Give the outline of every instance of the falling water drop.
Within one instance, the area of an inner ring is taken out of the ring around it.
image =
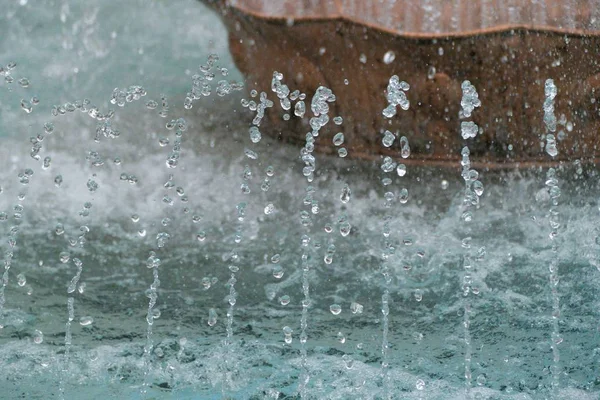
[[[392,146],[394,141],[396,138],[396,136],[392,133],[390,131],[386,130],[384,134],[384,136],[382,140],[382,145],[383,143],[384,147],[388,147],[388,148]]]
[[[271,203],[264,207],[264,214],[269,215],[274,213],[275,211],[275,206]]]
[[[59,258],[61,262],[61,263],[65,264],[69,262],[70,258],[70,254],[67,252],[62,252],[59,254]]]
[[[434,66],[430,66],[428,70],[427,77],[430,80],[434,79],[436,72],[436,68]]]
[[[344,184],[340,198],[341,202],[345,204],[349,202],[351,198],[351,190],[348,184]]]
[[[383,61],[386,64],[390,64],[395,60],[396,56],[394,51],[389,50],[384,54]]]
[[[43,332],[39,330],[35,330],[33,336],[33,342],[36,344],[41,344],[43,341],[44,337]]]
[[[344,135],[342,132],[338,132],[333,138],[333,144],[336,146],[341,146],[344,142]]]
[[[21,108],[27,113],[31,113],[33,109],[33,107],[30,101],[23,99],[21,101]]]
[[[47,156],[48,157],[45,157],[43,161],[42,168],[45,170],[49,169],[51,164],[51,157]]]
[[[284,340],[286,344],[291,344],[292,342],[292,335],[293,331],[289,326],[285,326],[282,330],[283,330],[284,336]]]
[[[406,175],[407,171],[406,165],[402,164],[398,164],[396,170],[398,176],[402,177]]]
[[[336,304],[332,304],[330,307],[330,312],[334,315],[338,315],[341,313],[342,309],[340,305]]]
[[[416,289],[414,293],[415,300],[418,302],[421,302],[423,298],[423,291],[420,289]]]
[[[217,313],[215,309],[214,308],[210,308],[209,310],[208,321],[208,325],[212,327],[213,326],[217,323]]]
[[[402,136],[400,140],[401,152],[401,157],[405,159],[409,157],[411,152],[408,140],[405,136]]]
[[[418,379],[415,385],[417,390],[421,391],[424,390],[425,386],[425,382],[421,379]]]
[[[279,265],[275,265],[272,270],[272,273],[275,279],[280,279],[283,277],[284,273],[284,272],[283,268]]]

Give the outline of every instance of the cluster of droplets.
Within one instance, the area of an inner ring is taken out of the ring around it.
[[[462,94],[460,118],[470,118],[474,109],[481,106],[478,94],[475,88],[470,81],[466,80],[461,84]],[[461,124],[461,135],[464,140],[475,138],[481,129],[473,121],[463,121]]]
[[[301,93],[298,89],[291,92],[288,86],[282,83],[283,76],[284,75],[276,71],[273,74],[271,85],[271,89],[277,96],[279,98],[281,107],[284,111],[282,118],[286,121],[290,119],[290,112],[292,108],[292,101],[297,101],[293,107],[294,109],[294,114],[296,117],[303,118],[306,112],[306,104],[304,100],[306,99],[306,93]]]
[[[410,106],[410,103],[407,97],[406,92],[410,89],[410,85],[406,81],[401,81],[397,75],[393,75],[390,79],[387,88],[387,93],[386,97],[389,104],[383,111],[383,115],[387,118],[391,118],[396,115],[397,111],[396,107],[400,106],[402,110],[408,110]]]
[[[22,203],[25,198],[25,193],[19,193],[17,197],[17,202],[13,207],[13,223],[8,232],[6,243],[8,246],[4,253],[4,260],[3,258],[4,270],[2,276],[2,281],[0,287],[0,316],[3,312],[6,301],[5,290],[9,282],[9,272],[12,266],[15,248],[17,244],[17,237],[23,218],[24,207]],[[30,169],[26,169],[18,173],[18,178],[20,185],[29,186],[31,176],[32,177],[34,172]],[[0,212],[0,223],[2,223],[9,220],[9,214],[6,212]],[[0,193],[3,191],[0,187]],[[0,329],[2,329],[2,325],[0,325]]]
[[[470,324],[471,302],[468,297],[472,291],[472,281],[473,259],[470,253],[471,245],[471,236],[465,236],[462,240],[462,246],[465,252],[462,259],[463,273],[461,287],[462,294],[464,298],[463,317],[463,329],[465,349],[464,362],[464,371],[466,395],[469,396],[472,382],[472,372],[471,368],[472,352]],[[461,175],[465,183],[461,220],[463,225],[472,221],[473,215],[472,209],[479,207],[479,199],[483,192],[483,184],[478,179],[480,174],[475,169],[471,168],[470,151],[467,145],[461,151],[461,164],[462,170]],[[463,94],[461,101],[461,109],[459,117],[464,118],[470,118],[474,109],[481,106],[476,89],[467,79],[461,86]],[[465,140],[472,139],[477,135],[479,128],[472,122],[463,122],[461,124],[461,137]]]
[[[305,165],[302,171],[308,182],[312,182],[314,178],[314,172],[316,168],[316,160],[313,154],[315,147],[315,142],[321,128],[325,126],[329,121],[329,103],[334,102],[336,98],[332,91],[328,88],[321,86],[316,90],[311,102],[311,110],[313,113],[314,117],[310,118],[310,124],[312,131],[306,134],[306,141],[305,145],[301,150],[301,158]]]
[[[31,157],[36,160],[40,160],[42,158],[39,154],[42,148],[42,143],[46,136],[52,134],[54,130],[54,125],[50,122],[44,123],[44,132],[30,137],[30,142],[32,146],[30,152]],[[50,166],[50,157],[46,157],[44,160],[43,168],[47,170]]]
[[[10,62],[4,66],[0,66],[0,76],[4,76],[4,82],[10,85],[14,82],[13,72],[15,72],[17,64],[14,62]],[[40,103],[40,99],[37,95],[33,95],[29,99],[22,98],[20,102],[21,109],[26,113],[31,113],[34,107]],[[21,88],[30,88],[30,82],[28,78],[22,76],[17,82]],[[8,90],[12,90],[10,86]]]
[[[554,113],[554,100],[557,94],[557,88],[552,79],[547,79],[544,86],[545,92],[545,98],[543,106],[544,112],[544,117],[543,119],[546,126],[547,132],[545,136],[546,141],[545,150],[550,156],[554,157],[558,155],[558,151],[556,143],[556,136],[551,132],[555,132],[557,127],[557,119]]]
[[[160,103],[161,107],[159,112],[158,113],[159,117],[165,118],[168,116],[169,110],[169,103],[167,98],[166,95],[162,94],[160,96],[161,101]],[[159,105],[158,101],[152,100],[148,100],[145,104],[148,109],[153,110],[157,109]]]
[[[143,356],[146,367],[144,373],[144,382],[141,391],[144,395],[145,394],[150,384],[148,379],[150,370],[151,355],[154,348],[153,331],[153,326],[154,320],[160,316],[160,311],[155,308],[158,297],[158,289],[160,285],[159,274],[159,267],[161,264],[161,260],[159,259],[154,251],[150,251],[148,259],[146,261],[146,267],[152,270],[153,276],[153,281],[150,286],[146,291],[146,295],[149,300],[146,316],[147,327],[146,340]]]
[[[80,282],[83,269],[83,262],[77,257],[72,258],[70,252],[65,250],[59,253],[59,259],[61,263],[66,264],[72,261],[76,268],[76,271],[67,286],[67,321],[65,325],[65,342],[64,365],[63,371],[66,375],[61,377],[59,384],[60,393],[64,398],[64,379],[67,379],[70,360],[70,353],[72,345],[72,324],[75,317],[75,294],[83,294],[85,290],[85,284]],[[81,225],[79,228],[79,235],[75,238],[67,238],[69,246],[83,248],[87,242],[86,235],[91,231],[87,225]],[[56,236],[62,236],[65,231],[63,225],[59,223],[56,227],[55,232]],[[93,206],[88,201],[84,205],[85,214],[79,213],[84,217],[89,216],[89,209]],[[86,316],[81,318],[84,326],[90,325],[93,318]]]
[[[318,202],[314,198],[315,189],[310,184],[314,179],[314,173],[316,166],[316,160],[313,154],[315,141],[319,134],[320,129],[329,122],[329,103],[335,102],[336,98],[332,91],[321,85],[316,91],[311,100],[311,110],[314,116],[309,120],[312,131],[306,134],[306,142],[300,153],[304,165],[303,174],[307,179],[308,184],[303,204],[311,209],[310,211],[302,210],[300,214],[300,222],[307,232],[301,236],[301,245],[302,253],[301,258],[302,278],[302,310],[300,326],[301,361],[303,372],[300,382],[300,394],[303,395],[310,377],[307,365],[307,355],[306,344],[308,337],[307,331],[308,323],[308,310],[311,304],[309,279],[310,265],[309,245],[311,241],[310,232],[310,226],[312,225],[311,214],[318,214],[319,210]],[[333,251],[330,245],[328,251]]]
[[[550,208],[548,212],[548,221],[551,229],[549,235],[551,242],[551,247],[552,255],[549,266],[549,281],[551,294],[552,308],[552,321],[551,346],[553,357],[553,361],[550,369],[552,380],[551,382],[552,394],[556,398],[556,391],[559,387],[561,371],[559,346],[563,340],[560,334],[559,326],[560,314],[560,299],[558,291],[559,277],[558,235],[561,224],[559,219],[560,215],[558,208],[558,202],[561,192],[556,170],[553,168],[549,168],[546,176],[545,185],[548,191],[550,199]],[[557,88],[552,79],[545,80],[545,93],[546,97],[543,105],[544,111],[544,122],[547,130],[545,151],[554,158],[558,153],[555,140],[554,135],[549,132],[555,132],[557,122],[554,112],[554,99],[557,94]]]
[[[142,87],[137,85],[133,85],[125,89],[114,88],[110,101],[111,104],[116,105],[120,107],[124,107],[126,103],[131,103],[131,102],[139,100],[147,94],[146,90]]]
[[[389,319],[390,285],[393,278],[387,261],[395,252],[395,246],[390,238],[391,231],[390,224],[392,217],[391,212],[387,211],[383,217],[382,233],[383,237],[382,261],[379,268],[384,280],[384,287],[381,299],[382,326],[381,359],[381,376],[385,390],[389,393],[388,369],[389,365]],[[387,90],[387,99],[389,104],[383,111],[384,117],[391,118],[397,114],[396,106],[400,106],[405,112],[410,106],[406,93],[410,88],[409,84],[401,80],[395,75],[390,78]],[[395,162],[391,156],[385,156],[382,161],[380,168],[383,173],[381,180],[383,187],[387,190],[384,194],[384,206],[386,210],[391,209],[396,199],[396,194],[387,188],[393,181],[391,177],[395,171],[400,178],[406,174],[406,166]],[[410,156],[410,147],[407,137],[403,136],[400,139],[400,155],[403,160]],[[397,135],[387,130],[383,132],[382,143],[383,147],[390,148],[395,142]],[[402,188],[400,194],[401,202],[405,204],[408,200],[408,189]],[[353,313],[362,312],[362,306],[354,303],[350,307]]]
[[[198,73],[192,76],[192,86],[191,91],[187,93],[184,102],[184,109],[191,109],[195,100],[210,96],[213,92],[213,88],[211,82],[215,80],[216,75],[219,74],[223,77],[228,76],[229,72],[226,68],[217,66],[219,56],[215,54],[210,54],[205,64],[200,65]],[[224,79],[220,79],[216,84],[215,93],[219,96],[223,97],[234,91],[238,91],[243,89],[243,84],[235,82],[230,82]]]
[[[11,85],[14,83],[15,79],[13,75],[16,69],[17,64],[14,62],[10,62],[5,65],[0,65],[0,77],[3,76],[5,84]],[[21,98],[20,105],[23,111],[29,114],[33,111],[34,106],[38,105],[40,101],[38,95],[34,95],[29,98],[31,99]],[[18,79],[18,83],[21,88],[30,88],[30,82],[28,78],[23,77]],[[9,85],[9,91],[12,91],[12,89]]]
[[[178,164],[181,154],[181,146],[182,138],[184,133],[187,129],[187,121],[183,118],[178,118],[170,121],[166,123],[166,129],[175,131],[175,138],[173,142],[173,146],[171,151],[167,158],[166,162],[167,168],[176,168]]]
[[[469,80],[464,80],[461,85],[462,92],[461,105],[461,113],[463,118],[470,118],[473,111],[477,108],[481,106],[481,102],[479,98],[478,94],[474,86]]]
[[[71,113],[78,110],[79,111],[86,114],[90,117],[98,121],[103,121],[111,119],[114,115],[114,111],[109,109],[106,113],[102,113],[97,106],[93,105],[89,99],[86,98],[82,100],[77,100],[73,102],[67,102],[61,105],[55,105],[52,107],[51,114],[55,117]]]
[[[0,65],[0,76],[4,76],[4,80],[7,84],[11,84],[15,81],[14,80],[13,74],[17,65],[15,62],[10,62],[3,66]],[[18,82],[21,86],[25,87],[29,86],[29,82],[26,78],[22,78],[23,82],[24,83]]]

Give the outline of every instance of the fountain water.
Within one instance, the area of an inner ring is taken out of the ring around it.
[[[457,126],[466,145],[462,150],[461,170],[409,165],[420,141],[404,118],[423,104],[408,103],[410,83],[393,76],[380,95],[389,102],[382,114],[387,128],[373,134],[379,147],[392,152],[372,163],[353,159],[352,140],[343,126],[356,122],[353,115],[338,115],[338,93],[322,86],[313,93],[302,93],[293,86],[300,78],[275,72],[271,82],[236,83],[241,78],[227,57],[224,31],[209,30],[215,19],[195,2],[125,1],[117,14],[110,3],[71,0],[56,8],[52,2],[9,4],[0,20],[8,32],[0,50],[0,58],[17,62],[2,65],[0,132],[0,223],[4,268],[0,296],[0,398],[207,398],[278,399],[297,396],[308,399],[465,399],[465,393],[475,399],[597,398],[599,294],[597,209],[599,188],[596,167],[577,160],[528,171],[494,172],[473,168],[473,149],[493,126],[477,126],[487,107],[469,81],[462,82],[461,121]],[[555,158],[566,136],[576,133],[569,115],[554,116],[555,81],[546,81],[546,103],[529,105],[544,111],[547,130],[539,143]],[[266,134],[275,117],[306,133],[301,151]],[[438,72],[424,65],[422,75],[432,81]],[[432,9],[422,24],[434,24],[438,17]],[[315,151],[324,143],[331,144],[328,155]],[[393,52],[383,61],[392,66],[399,55]],[[547,214],[551,240],[546,224],[539,222]],[[164,27],[163,18],[178,22]],[[146,23],[157,27],[150,35]]]

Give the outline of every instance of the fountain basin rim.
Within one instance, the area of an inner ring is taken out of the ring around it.
[[[400,37],[418,39],[442,39],[461,38],[519,32],[544,34],[565,35],[577,37],[583,37],[600,36],[600,30],[573,29],[556,27],[548,25],[522,24],[501,24],[491,27],[472,30],[466,30],[454,32],[412,32],[400,31],[383,27],[382,26],[348,17],[340,14],[323,16],[314,15],[297,17],[285,17],[263,13],[238,4],[234,6],[228,6],[220,2],[216,2],[209,0],[200,0],[210,6],[219,10],[223,13],[230,11],[243,15],[273,23],[278,23],[286,26],[289,18],[294,21],[294,25],[297,23],[305,24],[327,22],[345,22],[363,26],[384,33],[386,33]]]

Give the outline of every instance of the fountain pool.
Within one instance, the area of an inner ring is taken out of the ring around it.
[[[399,144],[397,157],[370,162],[344,157],[303,152],[316,158],[314,170],[307,170],[298,147],[248,133],[256,113],[248,110],[245,101],[261,102],[249,90],[263,90],[278,109],[281,103],[268,82],[238,90],[216,83],[221,80],[244,82],[227,53],[226,31],[213,13],[194,0],[133,0],[116,3],[76,0],[19,1],[4,5],[0,21],[0,65],[6,65],[0,85],[0,232],[5,281],[0,319],[0,398],[5,399],[508,399],[597,399],[600,392],[600,250],[598,169],[582,160],[568,160],[549,173],[547,167],[502,171],[478,169],[477,179],[463,179],[461,165],[451,168],[403,165],[412,133],[381,135],[383,142]],[[191,109],[183,105],[199,66],[212,62],[211,94],[195,100]],[[337,114],[315,140],[341,142],[334,138]],[[487,106],[474,107],[472,91],[462,108],[485,114]],[[552,95],[545,104],[531,105],[551,116]],[[319,114],[334,98],[323,90]],[[306,116],[312,116],[312,93],[306,93]],[[465,181],[476,196],[465,196]],[[273,86],[281,91],[285,76]]]

